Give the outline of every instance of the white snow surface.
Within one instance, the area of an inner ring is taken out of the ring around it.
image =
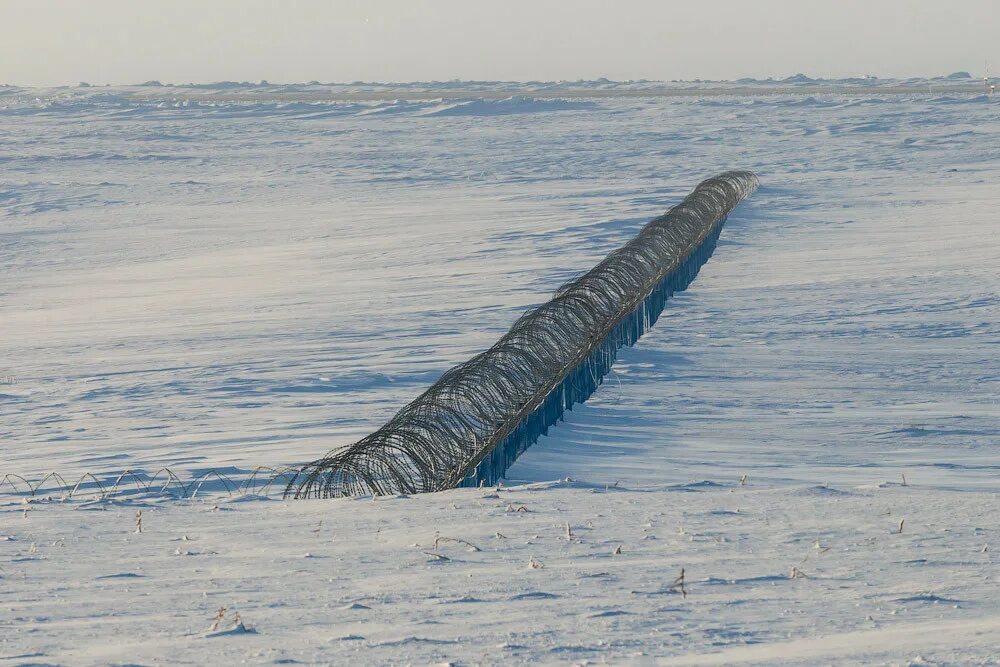
[[[150,475],[167,466],[185,482],[214,469],[244,484],[258,465],[277,469],[305,462],[371,432],[448,368],[494,342],[523,310],[624,242],[706,177],[733,167],[755,170],[763,187],[730,216],[713,259],[636,347],[626,350],[598,393],[520,458],[502,489],[466,489],[406,498],[284,502],[254,484],[232,498],[217,477],[188,500],[129,491],[111,499],[65,494],[51,477],[28,503],[16,477],[0,486],[0,664],[328,664],[828,664],[1000,664],[1000,596],[997,585],[1000,395],[1000,98],[959,92],[920,94],[796,94],[793,81],[777,96],[535,98],[514,85],[504,98],[416,100],[393,88],[383,101],[137,100],[134,88],[0,89],[0,472],[36,481],[53,470],[72,484],[86,472],[107,484],[127,469]],[[684,568],[686,597],[672,583]]]

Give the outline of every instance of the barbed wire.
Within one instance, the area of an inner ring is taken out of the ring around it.
[[[193,498],[199,495],[224,494],[230,497],[254,495],[281,497],[284,493],[284,487],[297,473],[297,468],[277,468],[266,466],[259,466],[246,472],[246,477],[239,482],[218,468],[202,471],[185,481],[169,467],[162,467],[151,475],[143,471],[127,470],[106,475],[103,481],[94,473],[84,472],[71,484],[64,476],[55,471],[47,473],[35,481],[16,473],[6,473],[0,480],[0,495],[7,494],[29,498],[56,496],[66,500],[81,498],[105,500],[123,496],[150,495],[178,498]],[[209,480],[214,480],[214,487],[205,488]],[[283,484],[275,486],[280,479]]]
[[[7,473],[0,480],[0,489],[29,498],[59,494],[66,500],[83,497],[105,500],[125,496],[153,495],[187,499],[210,493],[232,496],[332,497],[336,496],[406,494],[496,483],[515,459],[576,403],[585,401],[604,380],[620,347],[633,344],[656,321],[670,295],[686,288],[711,254],[727,214],[759,185],[755,174],[747,171],[730,171],[702,182],[679,204],[644,226],[635,238],[614,251],[590,271],[561,287],[550,301],[525,313],[493,347],[452,369],[376,431],[357,442],[299,468],[256,467],[240,482],[218,468],[202,471],[184,482],[171,468],[163,467],[151,475],[132,469],[100,478],[86,471],[72,485],[58,472],[50,472],[33,482],[19,474]]]
[[[633,344],[657,319],[670,295],[687,287],[712,252],[727,214],[758,187],[757,177],[750,171],[730,171],[700,183],[682,202],[643,227],[636,237],[611,253],[592,270],[561,287],[550,301],[525,313],[493,347],[444,373],[433,385],[373,433],[302,467],[286,487],[285,496],[296,498],[431,492],[455,487],[495,483],[520,454],[563,417],[564,411],[587,399],[601,383],[621,346]]]

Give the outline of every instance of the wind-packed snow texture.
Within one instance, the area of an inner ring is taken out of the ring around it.
[[[998,243],[1000,98],[958,92],[821,94],[792,85],[780,95],[659,97],[573,96],[568,105],[484,98],[461,113],[431,113],[469,100],[422,100],[388,92],[383,101],[197,101],[175,91],[145,103],[114,87],[68,92],[0,88],[0,473],[113,476],[169,466],[187,480],[213,467],[240,480],[257,466],[291,466],[372,432],[447,370],[498,340],[518,315],[597,262],[705,178],[737,165],[757,171],[764,186],[729,217],[712,259],[635,347],[624,349],[601,391],[523,454],[507,472],[508,484],[570,478],[577,482],[515,490],[467,489],[389,500],[230,501],[219,484],[192,501],[137,496],[112,502],[23,502],[8,486],[0,489],[0,663],[92,664],[173,662],[566,663],[987,663],[1000,657],[996,498],[1000,432],[1000,247]],[[237,631],[205,637],[220,606],[236,609],[255,633]],[[685,567],[688,596],[672,586]]]
[[[943,478],[991,480],[996,388],[994,351],[997,287],[994,216],[997,97],[810,98],[788,97],[600,102],[593,109],[493,116],[425,117],[418,110],[360,116],[363,104],[135,106],[118,101],[16,106],[2,111],[2,339],[0,376],[17,379],[0,387],[3,469],[22,473],[170,467],[190,470],[292,464],[371,432],[448,368],[492,344],[522,312],[633,236],[650,217],[681,200],[692,184],[733,164],[751,165],[768,185],[733,218],[693,291],[677,296],[654,334],[622,357],[606,390],[531,459],[542,477],[598,469],[611,480],[683,480],[719,466],[793,479],[858,479],[883,466],[924,468]]]

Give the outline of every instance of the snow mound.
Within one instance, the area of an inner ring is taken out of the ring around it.
[[[594,102],[557,99],[539,99],[522,96],[514,96],[504,99],[481,99],[450,103],[446,103],[432,108],[418,115],[425,116],[490,116],[516,114],[563,111],[592,110],[598,108]]]
[[[790,492],[792,495],[800,497],[844,497],[853,495],[850,492],[833,488],[823,485],[814,485],[795,489]]]

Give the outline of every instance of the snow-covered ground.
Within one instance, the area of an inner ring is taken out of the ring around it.
[[[406,664],[656,664],[718,664],[789,659],[808,664],[926,661],[966,664],[1000,660],[1000,591],[996,585],[998,536],[994,493],[941,491],[927,486],[866,486],[861,488],[744,486],[727,481],[636,489],[577,483],[505,490],[461,490],[418,497],[290,503],[260,500],[4,505],[3,530],[13,541],[1,542],[4,569],[0,650],[6,664],[218,664],[253,663]],[[218,636],[210,631],[218,609],[231,610],[215,632],[232,630],[238,612],[247,631]],[[136,511],[143,512],[143,533],[134,533]],[[684,569],[686,598],[674,583]]]
[[[0,487],[0,663],[86,664],[178,662],[549,663],[988,663],[1000,661],[1000,595],[997,590],[1000,358],[1000,98],[968,94],[798,95],[790,81],[788,94],[753,97],[448,99],[341,103],[138,101],[133,91],[104,88],[52,92],[0,87],[0,471],[36,480],[54,470],[72,483],[88,471],[107,483],[126,468],[151,474],[166,466],[187,481],[215,469],[240,484],[257,468],[299,464],[369,432],[451,365],[493,342],[525,308],[620,244],[705,177],[729,168],[753,168],[763,187],[731,216],[714,257],[635,349],[626,350],[600,392],[510,469],[510,485],[571,478],[573,482],[392,499],[282,502],[253,495],[231,499],[215,477],[194,500],[132,494],[113,501],[45,499],[23,504],[18,479]],[[255,633],[208,631],[222,606],[235,610]],[[684,567],[687,597],[671,586]]]

